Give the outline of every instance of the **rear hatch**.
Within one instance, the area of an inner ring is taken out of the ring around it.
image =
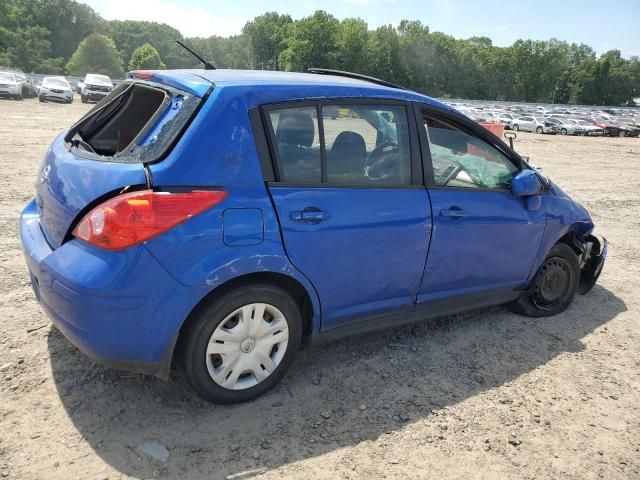
[[[99,202],[124,190],[152,186],[145,172],[145,164],[162,160],[171,150],[212,88],[212,83],[190,72],[135,72],[66,132],[57,137],[46,154],[37,178],[36,201],[42,230],[50,246],[55,249],[65,241],[80,217]]]

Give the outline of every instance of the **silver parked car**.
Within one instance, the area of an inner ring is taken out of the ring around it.
[[[21,91],[23,98],[33,98],[37,96],[36,86],[32,78],[22,73],[15,72],[16,82],[20,85]]]
[[[20,100],[23,98],[22,91],[22,85],[21,85],[13,72],[0,72],[0,97],[8,97]]]
[[[545,120],[555,124],[559,127],[559,133],[562,135],[585,135],[585,129],[578,124],[571,123],[565,118],[553,117],[549,117],[545,119]]]
[[[48,100],[58,101],[66,103],[72,103],[74,96],[71,86],[67,80],[63,77],[45,77],[42,81],[39,90],[39,98],[40,102],[50,101]]]
[[[109,77],[105,75],[91,74],[87,74],[81,83],[80,81],[78,85],[80,87],[81,99],[82,103],[88,103],[88,101],[99,101],[111,92],[114,88],[113,83]]]
[[[523,131],[534,132],[540,134],[544,133],[553,134],[557,134],[560,130],[559,126],[541,117],[530,115],[532,116],[523,116],[513,120],[512,125],[513,130],[518,131]]]
[[[567,119],[566,121],[577,126],[581,127],[584,131],[584,135],[589,136],[603,136],[604,132],[603,129],[594,125],[590,122],[580,119]]]

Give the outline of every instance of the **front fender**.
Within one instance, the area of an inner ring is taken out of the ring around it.
[[[569,197],[554,184],[550,184],[550,191],[541,197],[541,211],[545,212],[546,220],[544,233],[526,284],[529,285],[551,248],[563,238],[570,236],[576,239],[582,239],[593,231],[594,225],[586,209]]]
[[[593,287],[597,281],[601,273],[607,255],[608,243],[606,238],[597,236],[592,234],[587,234],[581,240],[583,248],[583,252],[581,264],[581,277],[577,292],[583,295],[589,292]]]

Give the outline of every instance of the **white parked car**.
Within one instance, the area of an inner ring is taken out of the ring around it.
[[[90,101],[99,101],[110,93],[114,87],[113,83],[109,77],[105,75],[93,74],[87,74],[82,81],[77,85],[80,87],[81,99],[82,103],[87,103]]]
[[[9,97],[20,100],[23,98],[21,85],[16,78],[15,74],[11,72],[0,72],[0,96],[5,97]]]
[[[557,125],[543,118],[534,116],[523,116],[513,120],[512,127],[514,131],[523,131],[534,132],[540,134],[544,133],[557,134],[560,129]]]
[[[560,128],[559,133],[562,135],[585,135],[585,130],[581,125],[568,122],[567,118],[555,117],[547,117],[545,120],[555,124]]]
[[[580,119],[567,119],[566,121],[570,123],[574,124],[584,129],[584,135],[589,136],[603,136],[605,131],[601,128],[594,125],[590,122]]]
[[[66,103],[72,103],[74,96],[71,86],[67,80],[64,77],[59,76],[55,77],[45,77],[42,82],[39,88],[39,98],[40,102],[51,101],[58,101]]]

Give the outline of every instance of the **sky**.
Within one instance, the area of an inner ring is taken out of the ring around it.
[[[349,17],[360,17],[368,23],[370,28],[388,24],[397,25],[401,19],[420,20],[433,31],[440,31],[458,38],[468,38],[472,36],[487,36],[493,40],[494,45],[507,46],[519,38],[542,40],[552,38],[590,45],[599,54],[612,49],[619,49],[625,57],[640,55],[640,0],[616,0],[610,3],[602,0],[537,0],[533,1],[477,0],[333,0],[329,2],[317,0],[299,0],[295,1],[273,0],[84,0],[107,20],[119,19],[144,20],[166,23],[178,29],[185,36],[227,36],[240,33],[242,26],[249,20],[268,11],[290,14],[295,20],[310,15],[316,10],[322,9],[341,19]]]

